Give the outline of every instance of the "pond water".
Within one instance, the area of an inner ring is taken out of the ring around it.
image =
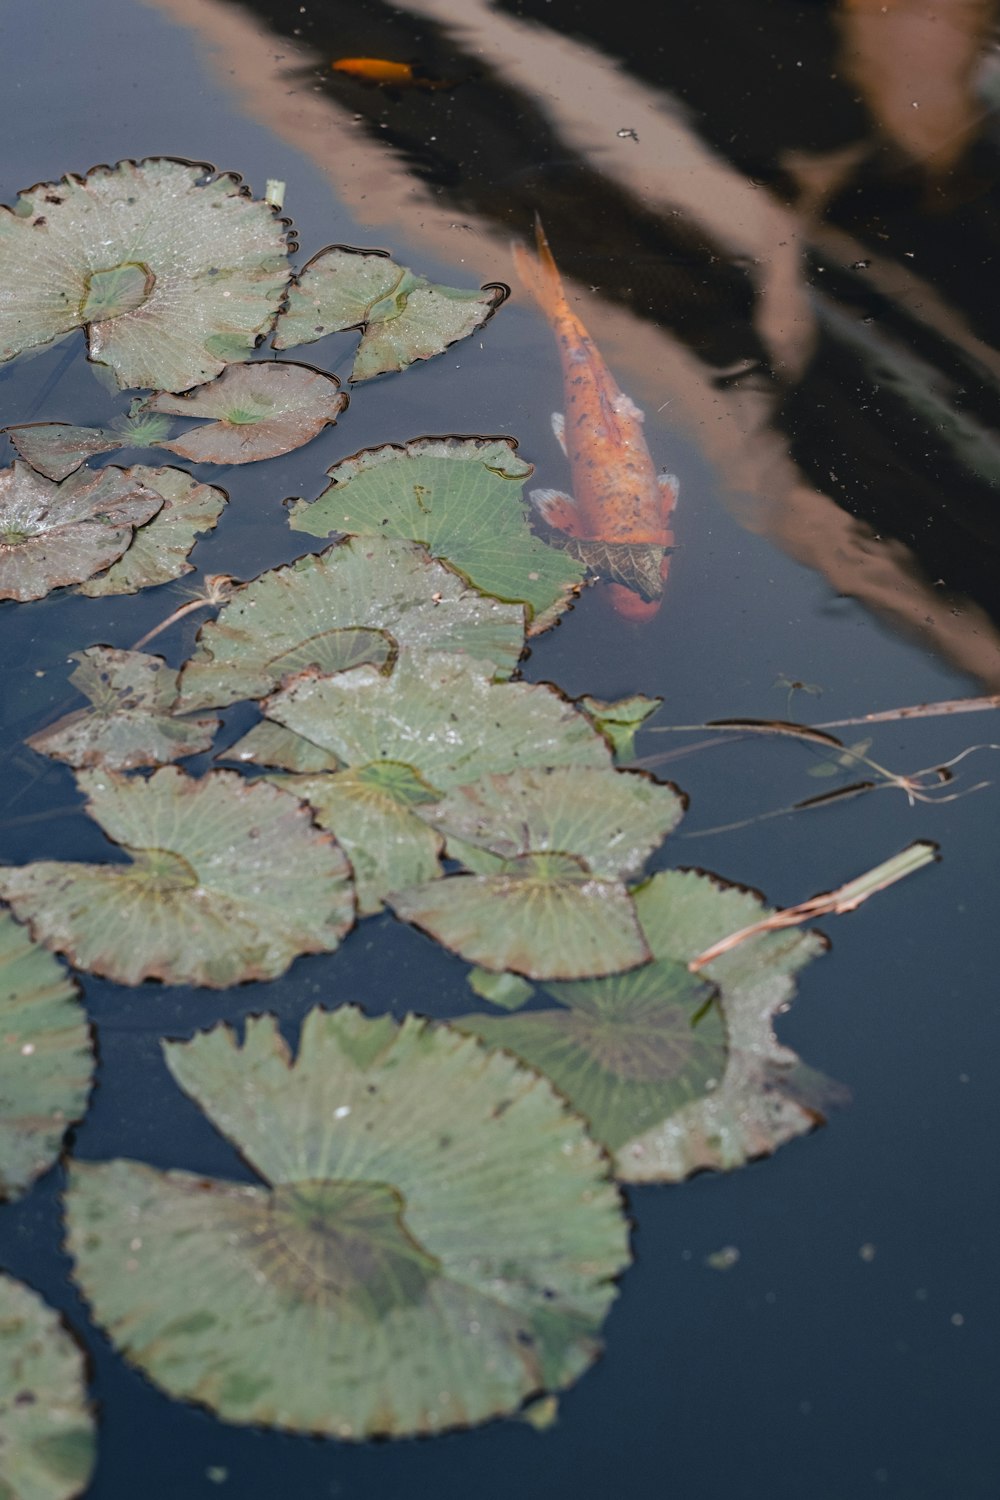
[[[113,1353],[69,1281],[60,1220],[61,1165],[0,1212],[0,1264],[58,1306],[87,1348],[101,1425],[92,1500],[298,1497],[662,1497],[809,1500],[995,1500],[1000,1484],[995,1437],[998,1206],[989,1128],[995,1117],[997,749],[982,749],[956,767],[956,782],[911,804],[897,785],[803,812],[762,816],[858,777],[813,778],[823,754],[785,738],[658,731],[732,716],[819,723],[1000,691],[1000,338],[995,303],[1000,135],[989,103],[998,75],[987,4],[687,0],[667,7],[560,0],[281,3],[277,0],[50,0],[7,17],[1,197],[99,162],[167,154],[239,171],[256,192],[280,178],[304,257],[331,243],[382,247],[438,281],[471,286],[514,279],[509,247],[540,213],[577,308],[623,387],[644,410],[651,454],[680,478],[675,554],[662,610],[640,625],[622,619],[590,588],[556,629],[533,641],[524,676],[608,699],[639,691],[665,700],[636,755],[689,794],[687,817],[653,863],[707,868],[786,906],[846,881],[919,837],[938,841],[943,859],[849,916],[822,922],[833,949],[805,975],[779,1036],[853,1095],[821,1129],[740,1172],[628,1191],[636,1257],[608,1321],[604,1358],[561,1400],[558,1424],[543,1434],[513,1420],[426,1441],[353,1445],[230,1427],[157,1391]],[[445,1018],[468,1009],[464,964],[386,915],[361,924],[334,956],[300,959],[283,979],[224,992],[83,982],[101,1058],[96,1091],[72,1151],[247,1180],[253,1175],[166,1074],[159,1041],[267,1009],[291,1029],[316,1001]],[[357,389],[342,423],[299,451],[242,470],[193,469],[231,494],[229,514],[193,556],[199,570],[249,576],[307,550],[280,502],[321,492],[327,466],[369,444],[441,432],[515,435],[542,486],[569,485],[548,415],[563,404],[556,345],[528,298],[519,291],[481,333],[413,371]],[[69,772],[24,750],[22,738],[72,700],[67,653],[98,641],[128,647],[186,597],[173,585],[110,601],[65,597],[3,607],[1,858],[103,858],[108,845],[82,814]],[[0,367],[1,421],[106,422],[109,398],[74,340]],[[937,765],[1000,736],[990,711],[895,720],[837,731],[898,774]],[[449,87],[378,88],[328,70],[339,56],[401,58]],[[304,361],[347,376],[353,341],[347,334],[308,349]],[[199,615],[161,639],[172,662],[188,656]]]

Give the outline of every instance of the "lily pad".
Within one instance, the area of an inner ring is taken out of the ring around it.
[[[604,736],[611,746],[617,764],[633,758],[635,736],[645,721],[659,709],[663,702],[662,698],[636,694],[617,701],[604,701],[587,695],[575,700],[578,707]]]
[[[278,317],[273,347],[285,349],[318,340],[330,333],[358,327],[364,330],[350,377],[352,383],[405,368],[415,361],[430,358],[481,327],[503,302],[508,290],[498,285],[472,291],[433,284],[379,252],[334,245],[316,254],[296,278],[289,292],[287,309]]]
[[[126,553],[105,572],[81,585],[79,591],[92,597],[131,593],[175,579],[194,570],[188,559],[198,537],[214,528],[227,502],[226,493],[217,487],[197,482],[185,471],[170,467],[148,467],[139,465],[130,470],[148,489],[162,497],[162,507],[149,522],[137,529]]]
[[[271,327],[289,277],[287,226],[267,203],[252,200],[236,174],[215,175],[211,167],[163,158],[148,158],[140,162],[124,161],[23,191],[14,209],[0,208],[0,284],[18,291],[0,306],[0,361],[59,338],[79,327],[87,327],[90,360],[110,366],[119,386],[179,391],[212,378],[229,362],[242,360]]]
[[[332,951],[354,920],[354,901],[347,862],[330,836],[314,828],[307,810],[291,795],[265,783],[250,783],[234,772],[216,771],[196,780],[169,766],[144,780],[85,770],[77,778],[95,820],[129,856],[128,862],[96,865],[41,861],[19,868],[0,868],[0,893],[50,948],[67,953],[78,967],[128,985],[151,979],[221,988],[252,979],[271,979],[284,972],[299,954]]]
[[[176,698],[178,675],[161,657],[96,645],[72,656],[78,663],[69,680],[90,701],[91,707],[71,713],[25,741],[32,749],[78,768],[98,766],[114,771],[164,764],[209,749],[220,722],[214,718],[183,719],[172,715],[171,709]]]
[[[0,911],[0,1178],[0,1198],[19,1195],[55,1161],[68,1126],[83,1116],[92,1079],[93,1057],[89,1032],[75,985],[55,958],[32,940],[28,932],[6,912]]]
[[[310,442],[327,424],[333,424],[349,402],[336,376],[321,373],[298,364],[263,361],[229,366],[217,379],[179,398],[160,391],[146,402],[147,411],[184,417],[218,419],[172,440],[163,439],[157,444],[191,461],[230,465],[247,463],[280,455]]]
[[[88,1486],[96,1458],[95,1424],[86,1398],[84,1356],[55,1311],[23,1283],[0,1273],[0,1451],[4,1455],[0,1481],[0,1500],[72,1500]]]
[[[136,469],[106,468],[98,472],[81,471],[57,485],[21,462],[0,471],[0,599],[41,599],[54,588],[86,580],[115,562],[131,544],[134,530],[155,515],[164,505],[163,495],[148,487]]]
[[[342,769],[338,757],[281,725],[266,719],[261,721],[231,746],[218,754],[217,759],[242,764],[278,768],[291,772],[308,774]]]
[[[598,1352],[598,1334],[628,1256],[626,1221],[600,1152],[545,1078],[473,1039],[414,1018],[367,1020],[355,1007],[307,1015],[294,1061],[272,1015],[250,1019],[242,1046],[226,1026],[165,1048],[172,1074],[260,1175],[261,1185],[231,1183],[124,1161],[74,1164],[66,1203],[77,1278],[99,1321],[125,1355],[171,1395],[203,1402],[224,1419],[354,1439],[438,1432],[512,1412],[538,1391],[562,1389],[580,1376]]]
[[[416,544],[399,541],[355,538],[266,573],[237,591],[217,619],[201,629],[196,650],[181,674],[180,711],[262,697],[289,676],[312,667],[324,672],[336,672],[367,661],[385,663],[394,647],[455,651],[489,663],[507,676],[513,669],[525,643],[523,609],[479,596]]]
[[[417,814],[447,838],[446,851],[480,873],[455,875],[390,894],[388,903],[399,917],[415,924],[472,963],[492,971],[508,970],[536,979],[572,979],[611,974],[647,962],[650,955],[623,879],[636,873],[683,813],[683,801],[673,789],[638,774],[571,767],[491,776],[452,791],[436,805],[419,809]]]
[[[290,527],[323,537],[338,533],[402,537],[421,542],[483,592],[505,600],[524,601],[533,620],[550,627],[582,583],[585,569],[539,539],[530,528],[521,490],[533,467],[516,456],[516,443],[509,438],[456,437],[418,439],[401,446],[391,444],[363,451],[329,469],[331,486],[312,503],[300,501],[291,509]]]
[[[311,805],[321,826],[332,829],[353,864],[360,912],[378,911],[387,892],[437,878],[442,840],[417,814],[422,805],[437,802],[444,791],[494,771],[508,771],[520,766],[578,765],[599,768],[611,765],[607,747],[582,715],[549,686],[492,681],[487,667],[453,654],[422,653],[401,657],[389,678],[366,666],[331,677],[304,675],[264,703],[264,713],[314,746],[336,755],[342,771],[281,781]]]
[[[87,458],[126,447],[149,447],[168,434],[169,424],[164,418],[152,416],[144,419],[125,419],[120,425],[107,428],[92,428],[61,423],[36,423],[11,426],[4,429],[18,454],[38,472],[53,480],[61,480],[80,468]]]

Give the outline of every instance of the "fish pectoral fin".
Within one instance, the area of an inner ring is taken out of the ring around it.
[[[552,430],[564,454],[568,456],[565,435],[565,416],[561,413],[553,412],[551,416],[551,422]]]
[[[662,472],[657,475],[657,484],[660,492],[661,508],[662,513],[665,518],[669,516],[675,505],[679,494],[679,478],[672,473]]]
[[[547,525],[572,537],[580,537],[582,533],[579,509],[571,496],[555,489],[547,488],[531,490],[529,499]]]

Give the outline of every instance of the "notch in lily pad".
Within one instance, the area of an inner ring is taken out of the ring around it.
[[[294,1059],[273,1015],[248,1019],[242,1044],[226,1025],[164,1048],[171,1073],[259,1175],[252,1186],[121,1161],[74,1163],[66,1203],[74,1273],[98,1320],[124,1355],[170,1395],[202,1402],[225,1420],[358,1439],[435,1433],[516,1412],[526,1399],[571,1385],[599,1351],[599,1332],[629,1258],[627,1224],[603,1154],[546,1079],[501,1051],[414,1017],[369,1019],[350,1006],[307,1015]]]
[[[0,866],[0,893],[45,945],[68,956],[77,967],[127,985],[150,979],[220,988],[249,980],[277,978],[300,954],[333,951],[354,920],[355,901],[348,863],[330,835],[315,828],[307,809],[293,796],[263,782],[251,783],[233,772],[215,771],[198,780],[166,766],[145,779],[85,770],[76,777],[95,822],[128,854],[127,863],[90,864],[41,861],[18,868]]]
[[[481,591],[503,600],[524,602],[530,614],[529,635],[546,628],[563,612],[583,581],[584,568],[536,536],[528,524],[528,511],[522,496],[524,482],[534,470],[518,456],[514,439],[485,437],[418,438],[403,445],[387,444],[360,452],[329,469],[330,486],[313,502],[298,501],[290,513],[290,527],[320,536],[347,533],[358,535],[407,538],[421,543]]]
[[[436,284],[393,261],[385,252],[335,245],[320,251],[300,272],[289,290],[287,309],[279,315],[273,342],[276,349],[286,349],[315,341],[331,333],[358,328],[363,330],[350,378],[352,384],[385,373],[401,371],[415,361],[431,358],[483,326],[506,298],[510,289],[497,283],[473,291]]]
[[[454,875],[395,893],[388,898],[392,910],[477,966],[494,971],[508,970],[535,979],[572,979],[616,973],[648,962],[651,956],[624,880],[636,874],[683,814],[684,802],[674,789],[640,773],[570,767],[490,776],[451,792],[437,804],[416,811],[446,838],[446,851],[476,873]]]
[[[17,289],[17,298],[0,307],[0,362],[86,327],[89,359],[109,366],[119,386],[179,391],[216,377],[229,362],[241,360],[270,331],[289,278],[288,250],[292,247],[288,226],[266,202],[254,200],[235,173],[215,174],[212,167],[166,158],[151,158],[95,168],[84,177],[73,175],[23,191],[14,209],[0,208],[0,283]]]

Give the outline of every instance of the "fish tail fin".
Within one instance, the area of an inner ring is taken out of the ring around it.
[[[515,243],[512,248],[517,271],[522,284],[550,319],[554,318],[567,304],[560,274],[539,217],[536,212],[535,219],[536,254],[531,252],[523,246]]]

